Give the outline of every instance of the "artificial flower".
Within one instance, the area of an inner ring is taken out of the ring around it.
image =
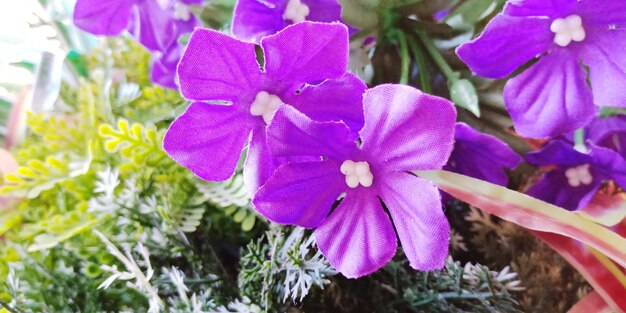
[[[458,48],[457,54],[473,71],[482,76],[492,78],[504,78],[529,61],[539,56],[538,60],[527,69],[507,82],[504,91],[505,104],[514,122],[517,132],[524,136],[537,138],[552,137],[583,127],[595,117],[597,110],[596,105],[626,107],[626,56],[623,52],[626,47],[626,1],[604,0],[515,0],[507,2],[502,13],[497,15],[478,38]],[[587,82],[588,75],[591,87]],[[585,69],[589,68],[589,76]]]
[[[455,142],[453,151],[444,169],[461,174],[484,180],[502,186],[506,186],[508,182],[508,176],[505,169],[513,169],[522,161],[521,157],[516,153],[505,143],[496,137],[482,133],[472,128],[465,123],[459,122],[455,128]]]
[[[172,123],[164,139],[164,149],[174,160],[205,180],[218,181],[229,179],[234,172],[242,150],[248,141],[247,157],[244,166],[244,177],[248,190],[252,193],[270,176],[277,164],[268,152],[265,129],[267,124],[281,105],[288,103],[315,120],[341,120],[357,131],[363,124],[362,95],[366,87],[356,76],[346,72],[348,61],[348,32],[346,27],[338,22],[330,24],[311,22],[303,22],[288,27],[275,35],[264,38],[261,42],[265,65],[261,68],[258,63],[254,44],[246,43],[212,30],[198,29],[193,33],[178,68],[182,96],[194,103]]]
[[[525,158],[528,163],[538,166],[549,166],[553,168],[527,191],[528,195],[551,203],[569,210],[577,210],[586,206],[598,191],[604,182],[612,180],[623,188],[626,188],[626,161],[617,153],[609,149],[597,146],[592,143],[587,143],[588,154],[577,150],[572,144],[562,140],[553,140],[542,149],[527,154]]]
[[[439,191],[434,185],[408,172],[412,170],[440,170],[446,162],[452,149],[456,113],[452,103],[447,100],[425,94],[409,86],[395,85],[381,85],[367,91],[364,96],[365,125],[360,132],[360,140],[356,142],[343,122],[317,122],[289,107],[281,108],[268,128],[268,143],[273,155],[285,157],[308,156],[318,159],[302,162],[288,162],[280,166],[259,190],[252,201],[256,210],[273,222],[314,228],[319,248],[332,265],[346,277],[354,278],[370,274],[385,265],[394,255],[397,247],[396,230],[404,251],[412,267],[419,270],[432,270],[442,267],[447,256],[450,227],[443,212]],[[346,196],[331,214],[332,206],[344,192]]]
[[[596,118],[585,128],[584,133],[587,139],[595,144],[612,150],[617,152],[626,159],[626,115],[622,114],[617,116],[602,118]]]
[[[158,0],[111,0],[107,1],[93,0],[77,0],[74,12],[74,24],[84,30],[95,35],[114,36],[121,34],[125,30],[129,31],[139,42],[150,50],[163,51],[176,39],[175,34],[174,20],[168,10],[160,5]]]
[[[176,67],[184,49],[177,40],[180,35],[192,32],[194,28],[200,26],[200,21],[191,14],[190,5],[202,4],[202,0],[167,0],[164,4],[157,0],[113,0],[109,1],[79,0],[76,4],[74,15],[74,22],[79,28],[96,35],[115,36],[127,30],[144,46],[151,51],[153,59],[151,78],[153,82],[165,87],[176,89],[175,74]]]
[[[233,15],[232,32],[235,37],[241,40],[256,43],[260,42],[263,37],[274,34],[291,24],[304,21],[331,22],[341,21],[341,5],[336,0],[238,0]]]

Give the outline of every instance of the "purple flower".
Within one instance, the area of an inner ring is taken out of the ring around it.
[[[282,160],[272,158],[268,152],[265,128],[278,108],[284,103],[289,104],[315,120],[342,120],[354,130],[353,137],[363,124],[362,97],[366,87],[356,76],[346,72],[348,61],[348,32],[344,25],[337,23],[330,24],[305,22],[288,27],[275,35],[264,38],[261,42],[264,56],[264,68],[259,67],[255,51],[255,45],[237,40],[218,32],[206,29],[197,29],[192,35],[178,68],[181,90],[184,97],[194,102],[185,112],[173,122],[164,139],[164,148],[173,159],[205,180],[218,181],[228,179],[234,172],[242,150],[249,140],[247,158],[244,165],[244,179],[251,194],[270,176],[274,169]]]
[[[183,49],[177,40],[180,35],[191,32],[195,27],[200,26],[200,22],[191,13],[189,5],[201,4],[203,0],[168,0],[165,6],[161,6],[158,0],[111,0],[107,1],[85,0],[78,0],[74,12],[74,22],[79,28],[96,35],[115,36],[126,30],[130,32],[143,45],[153,53],[152,81],[162,86],[174,89],[178,88],[175,82],[175,71]]]
[[[150,50],[163,51],[176,39],[175,34],[174,20],[169,11],[159,5],[158,0],[111,0],[107,1],[95,0],[77,0],[74,12],[74,24],[87,32],[97,35],[114,36],[127,29],[141,43]]]
[[[626,115],[618,115],[611,117],[594,119],[585,129],[585,135],[587,136],[588,140],[599,146],[607,148],[617,152],[626,159]]]
[[[505,143],[499,139],[493,136],[485,134],[475,130],[468,125],[460,122],[456,124],[455,131],[455,142],[453,151],[444,169],[450,171],[480,179],[499,185],[504,186],[508,185],[508,176],[505,169],[513,169],[522,161],[521,157],[516,153]]]
[[[585,207],[595,195],[605,181],[613,180],[622,187],[626,187],[626,161],[614,151],[588,143],[590,153],[583,153],[576,150],[571,144],[561,140],[554,140],[542,149],[526,155],[526,161],[537,166],[551,166],[555,167],[548,172],[534,185],[526,192],[529,195],[569,210],[576,210]]]
[[[386,264],[396,252],[397,244],[395,229],[411,266],[419,270],[433,270],[443,266],[447,253],[450,228],[442,209],[440,194],[434,185],[407,172],[411,170],[430,170],[441,169],[448,159],[453,146],[453,137],[456,112],[452,104],[447,100],[425,94],[411,87],[398,85],[381,85],[367,91],[364,97],[365,124],[360,133],[360,144],[356,144],[349,128],[343,122],[315,122],[290,107],[280,108],[268,130],[268,143],[273,155],[284,157],[304,156],[318,159],[305,162],[289,162],[281,165],[255,195],[253,203],[258,212],[272,221],[282,224],[292,224],[310,228],[316,227],[315,234],[320,249],[332,265],[348,278],[363,276],[373,272]],[[346,196],[329,216],[333,205],[344,192]],[[394,225],[385,211],[386,206]]]
[[[260,42],[261,38],[275,33],[294,23],[301,22],[305,20],[321,22],[332,22],[341,21],[341,7],[337,0],[238,0],[233,15],[232,32],[235,37],[241,40],[256,43]]]
[[[551,137],[577,129],[590,122],[596,114],[597,108],[594,103],[601,106],[626,106],[626,56],[623,52],[626,48],[626,1],[603,0],[511,0],[505,5],[504,10],[489,23],[480,37],[458,48],[457,54],[475,73],[490,78],[504,78],[522,65],[538,56],[539,60],[525,71],[508,81],[504,90],[505,104],[513,119],[517,132],[528,137]],[[587,72],[580,62],[589,68],[589,78],[592,88],[587,84]]]

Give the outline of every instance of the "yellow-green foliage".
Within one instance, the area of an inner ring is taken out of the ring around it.
[[[5,177],[5,184],[0,190],[0,194],[10,195],[18,197],[34,198],[40,195],[41,192],[52,188],[56,184],[88,172],[91,162],[91,153],[87,153],[87,157],[78,157],[72,154],[57,156],[59,157],[51,156],[47,157],[45,161],[33,160],[27,162],[27,166],[21,166],[15,174],[7,174]]]
[[[99,126],[99,134],[106,140],[105,145],[106,152],[113,153],[120,152],[122,156],[132,161],[133,165],[144,165],[155,166],[162,162],[170,162],[167,156],[160,146],[165,132],[158,132],[152,128],[147,128],[135,122],[131,127],[128,121],[121,118],[117,124],[117,130],[110,125],[106,124]]]
[[[89,78],[79,79],[78,86],[63,83],[60,96],[65,112],[28,114],[28,134],[25,142],[13,152],[21,166],[16,173],[7,175],[2,181],[0,192],[18,198],[17,203],[0,214],[0,232],[5,244],[0,246],[0,282],[7,279],[11,261],[23,263],[15,275],[37,292],[28,295],[30,303],[49,303],[49,299],[42,298],[40,290],[49,289],[70,296],[51,299],[59,302],[49,307],[71,311],[65,298],[72,300],[71,292],[81,292],[74,278],[89,277],[80,286],[94,285],[92,292],[103,279],[99,265],[115,262],[90,230],[96,228],[110,238],[123,234],[126,241],[135,242],[157,232],[168,238],[182,239],[203,226],[210,225],[214,215],[231,217],[247,231],[254,227],[256,219],[240,173],[226,183],[205,183],[170,159],[162,148],[164,133],[170,121],[184,109],[186,103],[175,90],[168,90],[152,85],[149,80],[149,54],[138,45],[119,39],[108,39],[108,45],[86,58],[90,73]],[[51,277],[65,275],[59,271],[59,262],[77,272],[67,287]],[[6,302],[15,301],[5,285],[0,284],[0,299]],[[24,311],[46,311],[41,307],[25,307]],[[120,295],[126,295],[126,287],[119,287]],[[181,249],[160,246],[160,249]]]
[[[43,113],[35,114],[27,111],[27,123],[32,133],[42,138],[48,145],[51,150],[56,151],[64,149],[79,151],[85,147],[85,132],[80,121],[76,115],[75,117],[69,116],[57,117],[52,115],[47,118]]]

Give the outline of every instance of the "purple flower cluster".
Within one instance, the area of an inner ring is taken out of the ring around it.
[[[592,199],[604,183],[608,181],[613,181],[626,190],[626,114],[613,117],[595,119],[584,129],[587,139],[584,146],[576,146],[573,141],[573,134],[551,141],[544,148],[526,155],[526,161],[531,164],[539,166],[549,166],[553,168],[526,192],[530,195],[569,210],[576,210],[584,208]]]
[[[177,89],[176,69],[184,48],[177,40],[181,35],[192,32],[195,28],[201,26],[200,22],[191,12],[190,6],[202,4],[203,0],[77,0],[74,12],[74,24],[80,28],[94,35],[115,36],[127,31],[133,36],[153,54],[153,58],[151,79],[155,83],[168,88]],[[307,20],[322,22],[330,22],[341,21],[341,7],[336,0],[272,0],[268,1],[254,0],[239,0],[234,13],[232,27],[234,36],[242,40],[258,44],[263,37],[276,33],[291,24]]]
[[[360,80],[348,72],[348,28],[339,23],[300,22],[260,40],[264,63],[258,64],[254,45],[237,40],[215,31],[204,29],[195,30],[178,68],[182,95],[193,102],[186,112],[173,122],[164,139],[164,148],[171,157],[203,179],[224,180],[232,176],[242,151],[247,144],[247,158],[244,165],[245,184],[253,196],[254,207],[269,220],[279,223],[314,228],[319,247],[331,264],[348,277],[359,277],[376,271],[390,260],[397,248],[396,231],[411,265],[416,269],[429,270],[442,267],[448,252],[449,226],[443,212],[439,192],[433,184],[412,175],[407,171],[442,169],[452,150],[456,112],[450,101],[425,94],[408,86],[384,85],[368,90]],[[330,213],[336,202],[341,199],[339,205]]]
[[[626,107],[626,53],[626,13],[626,1],[606,0],[512,0],[507,2],[502,13],[497,15],[478,38],[457,48],[458,55],[473,71],[485,77],[494,78],[506,77],[531,60],[538,59],[524,71],[507,82],[504,91],[505,104],[512,117],[517,131],[524,136],[538,138],[557,136],[585,126],[596,116],[597,106]]]
[[[93,0],[77,0],[74,12],[74,23],[80,28],[95,35],[116,36],[126,30],[153,54],[152,81],[162,86],[176,89],[175,74],[176,67],[183,49],[177,40],[180,35],[191,32],[195,27],[200,26],[200,22],[190,13],[190,6],[200,4],[204,0],[169,0],[165,1],[151,0],[109,0],[105,1]]]
[[[244,181],[256,210],[272,222],[313,228],[319,247],[331,264],[347,277],[354,278],[375,272],[393,257],[400,242],[412,268],[428,271],[442,267],[447,256],[450,228],[442,208],[442,198],[437,188],[409,171],[445,169],[501,185],[508,184],[507,170],[515,168],[523,159],[498,138],[480,133],[464,123],[456,123],[456,111],[450,101],[423,93],[409,86],[381,85],[370,89],[348,70],[350,29],[341,22],[341,7],[336,0],[239,0],[233,16],[232,37],[213,30],[198,28],[200,22],[189,12],[189,5],[200,4],[203,0],[116,0],[106,1],[78,0],[74,18],[78,26],[94,34],[111,36],[127,31],[153,53],[152,80],[158,84],[180,90],[183,97],[192,103],[171,125],[162,144],[171,158],[204,180],[225,181],[234,174],[243,150],[246,156],[243,168]],[[504,78],[520,68],[528,68],[507,82],[503,97],[519,134],[534,138],[554,137],[544,148],[526,155],[528,164],[551,168],[527,193],[572,211],[585,207],[607,180],[626,188],[626,116],[596,118],[597,106],[626,106],[626,56],[626,1],[600,0],[510,0],[479,37],[460,47],[457,52],[473,71],[488,78]],[[193,31],[186,49],[177,42],[179,35]],[[572,131],[585,134],[587,141],[574,140]]]

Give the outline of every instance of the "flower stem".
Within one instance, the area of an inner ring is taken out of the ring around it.
[[[426,60],[422,52],[419,48],[416,41],[413,37],[408,37],[408,41],[410,49],[413,55],[418,67],[418,72],[420,80],[420,85],[423,92],[428,93],[432,93],[432,89],[430,81],[430,76],[427,67]]]
[[[408,84],[409,78],[409,74],[410,60],[408,48],[407,38],[405,34],[401,31],[396,32],[400,47],[401,65],[401,75],[399,83],[404,85]]]
[[[587,153],[588,151],[586,146],[584,137],[585,137],[583,128],[582,128],[575,130],[574,139],[575,143],[574,148],[576,150],[583,153]]]
[[[424,32],[416,29],[415,33],[418,36],[435,63],[446,77],[449,83],[459,80],[459,74],[453,70],[444,58],[441,53],[434,44],[430,37]]]

